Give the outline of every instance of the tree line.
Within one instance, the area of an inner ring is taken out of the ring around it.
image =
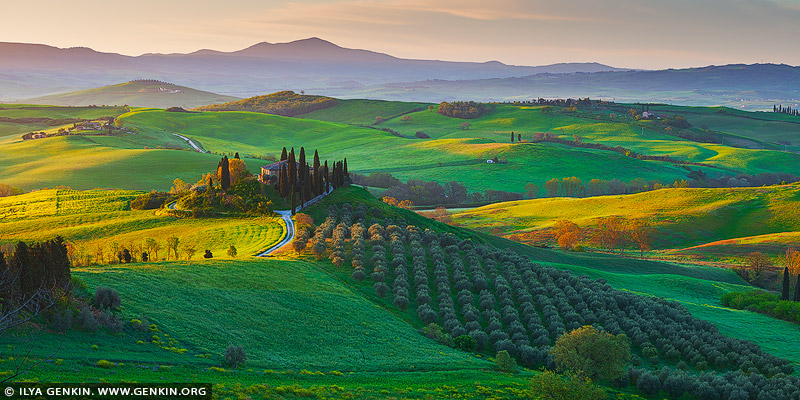
[[[306,160],[306,153],[304,147],[300,147],[299,157],[296,157],[294,147],[289,152],[284,146],[280,160],[280,169],[277,178],[262,175],[262,180],[274,183],[276,189],[284,200],[290,198],[291,210],[293,216],[297,206],[304,207],[305,203],[317,196],[350,184],[351,180],[348,169],[346,157],[340,161],[334,161],[330,170],[327,159],[321,164],[318,151],[314,150],[313,164],[309,165]]]
[[[47,241],[30,244],[20,240],[14,247],[13,253],[7,257],[4,253],[0,251],[0,295],[2,306],[0,313],[0,330],[6,329],[28,319],[22,313],[36,315],[47,310],[55,305],[59,298],[69,295],[71,284],[70,262],[64,240],[60,236]]]
[[[443,185],[436,181],[425,181],[418,179],[409,179],[404,183],[389,173],[385,172],[375,172],[368,175],[352,174],[353,183],[371,187],[386,188],[382,195],[385,201],[393,205],[397,205],[403,202],[408,202],[412,205],[453,205],[474,204],[478,203],[521,200],[523,195],[517,193],[488,189],[483,192],[470,192],[462,183],[455,181],[449,181]]]

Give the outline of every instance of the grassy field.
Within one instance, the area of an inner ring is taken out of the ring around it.
[[[496,204],[455,213],[453,217],[454,222],[463,226],[484,231],[497,229],[504,235],[528,232],[552,228],[556,221],[564,219],[571,220],[583,228],[594,228],[598,218],[613,215],[619,215],[629,219],[643,220],[653,225],[656,230],[653,249],[674,249],[700,245],[717,240],[725,240],[751,236],[800,231],[800,222],[794,209],[800,197],[800,187],[795,185],[757,188],[701,189],[667,189],[630,195],[583,198],[555,198],[528,200]]]
[[[25,100],[35,104],[47,104],[67,106],[103,105],[108,104],[166,108],[176,106],[187,108],[193,108],[199,106],[238,100],[238,98],[199,90],[177,85],[161,83],[132,81],[109,86],[74,92],[46,96]]]
[[[370,125],[376,123],[376,117],[380,117],[385,119],[389,119],[399,115],[411,112],[420,108],[426,108],[430,104],[424,103],[397,102],[377,100],[353,99],[351,100],[339,100],[336,106],[316,111],[302,115],[302,118],[341,123]]]
[[[246,257],[267,248],[281,240],[286,234],[283,222],[278,218],[178,218],[158,215],[153,210],[131,211],[128,205],[129,201],[142,193],[129,191],[98,191],[45,190],[18,196],[0,198],[0,242],[33,241],[47,240],[59,235],[75,246],[76,257],[82,259],[91,254],[94,263],[106,263],[96,259],[97,248],[102,249],[105,257],[113,259],[112,243],[131,249],[141,247],[147,238],[155,239],[163,246],[157,256],[162,260],[167,256],[166,239],[172,236],[178,237],[182,246],[194,247],[197,251],[193,258],[201,258],[205,249],[210,249],[216,258],[229,258],[226,253],[231,244],[237,248],[239,257]],[[182,259],[186,257],[182,250],[178,252]]]

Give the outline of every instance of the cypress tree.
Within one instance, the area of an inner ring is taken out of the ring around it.
[[[305,191],[304,189],[306,185],[306,181],[300,181],[299,193],[300,207],[302,210],[304,207],[306,198],[305,197]]]
[[[239,154],[237,151],[234,156],[234,159],[240,159]]]
[[[521,134],[518,134],[517,137],[517,142],[520,142],[521,140]]]
[[[279,186],[280,196],[285,199],[289,194],[289,186],[287,168],[287,163],[280,164],[279,182]]]
[[[306,159],[304,147],[301,147],[299,155],[298,166],[299,170],[298,172],[300,181],[303,182],[306,180],[308,171],[306,167]]]
[[[297,165],[295,159],[294,149],[292,148],[289,154],[287,170],[289,180],[289,184],[292,186],[296,185],[297,181]]]
[[[319,151],[315,150],[313,162],[313,195],[316,197],[322,193],[322,180],[320,168],[320,162],[318,152]]]
[[[221,165],[220,182],[222,190],[227,190],[230,186],[230,178],[229,161],[227,157],[228,156],[224,156],[222,160]]]
[[[347,160],[348,159],[344,158],[343,165],[343,176],[348,176],[349,178],[349,174],[347,164]]]
[[[281,156],[280,161],[284,161],[288,159],[287,151],[286,147],[283,147],[282,153]]]
[[[325,160],[322,177],[324,182],[323,181],[324,187],[324,193],[326,193],[327,194],[330,188],[330,184],[329,169],[327,160]]]
[[[293,183],[291,186],[291,215],[294,215],[295,213],[296,202],[295,187]]]
[[[790,300],[790,283],[789,272],[788,267],[785,267],[784,272],[783,280],[782,293],[781,300],[787,301]]]
[[[795,285],[794,295],[793,297],[793,301],[798,302],[800,302],[800,274],[798,274]]]
[[[511,143],[514,143],[514,140],[515,136],[513,130],[511,133]]]

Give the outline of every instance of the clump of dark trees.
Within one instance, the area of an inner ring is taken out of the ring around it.
[[[630,342],[634,355],[628,372],[608,382],[619,387],[634,386],[647,395],[663,391],[675,399],[687,395],[705,399],[799,398],[800,378],[792,376],[794,368],[791,362],[765,353],[754,343],[725,336],[711,323],[697,319],[682,305],[675,302],[614,289],[605,282],[532,262],[529,258],[511,251],[406,224],[402,218],[383,218],[384,214],[368,212],[364,204],[348,205],[330,207],[325,223],[319,227],[314,238],[314,251],[320,259],[329,251],[339,269],[352,260],[352,276],[357,285],[372,285],[379,299],[420,321],[426,335],[446,344],[492,356],[503,350],[528,368],[555,367],[550,350],[563,334],[588,325],[614,335],[624,334]],[[338,249],[349,236],[352,244],[349,254]]]
[[[294,147],[289,151],[284,147],[282,151],[280,169],[277,179],[274,177],[262,176],[262,180],[273,183],[283,199],[290,199],[292,214],[294,214],[297,206],[304,207],[305,203],[317,196],[324,194],[343,186],[348,186],[351,182],[348,170],[346,158],[340,161],[334,161],[331,170],[326,159],[321,165],[319,152],[315,149],[312,166],[307,163],[304,147],[300,148],[299,157],[295,156]]]
[[[443,102],[439,104],[437,111],[440,114],[452,117],[466,119],[471,119],[479,116],[488,109],[485,104],[472,101],[457,101],[453,102]]]
[[[795,283],[792,288],[791,282],[792,278],[789,272],[789,268],[785,267],[783,274],[782,290],[780,296],[763,290],[757,290],[745,292],[729,292],[722,296],[721,300],[723,305],[737,309],[751,311],[769,315],[776,318],[800,324],[800,273],[794,278]]]
[[[220,104],[198,107],[197,110],[206,111],[245,111],[265,113],[291,117],[331,107],[337,104],[337,99],[323,96],[318,96],[297,94],[292,91],[282,91],[267,95],[253,97],[247,99]]]
[[[409,179],[405,184],[389,173],[383,172],[375,172],[369,175],[352,174],[353,178],[353,183],[372,187],[387,188],[381,195],[385,197],[393,197],[399,201],[409,200],[416,205],[455,205],[474,204],[490,202],[522,200],[522,194],[488,189],[484,193],[478,192],[469,193],[464,185],[455,181],[448,182],[443,185],[435,181],[425,181],[417,179]]]
[[[784,113],[790,115],[796,116],[800,116],[800,110],[791,108],[790,106],[784,107],[781,105],[774,105],[773,108],[773,112],[780,113]]]
[[[60,236],[50,240],[31,244],[21,241],[14,246],[13,253],[7,257],[0,251],[0,298],[2,298],[2,310],[0,314],[0,331],[11,329],[27,322],[44,318],[50,322],[53,329],[60,332],[70,329],[75,322],[82,328],[88,331],[97,331],[102,325],[113,332],[121,331],[123,324],[120,315],[114,312],[120,307],[120,296],[115,290],[99,286],[91,300],[85,283],[71,276],[68,252],[64,241]]]

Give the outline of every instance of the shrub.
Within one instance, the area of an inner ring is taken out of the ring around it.
[[[117,365],[116,364],[112,362],[105,360],[98,360],[96,365],[101,368],[105,368],[108,369],[112,368]]]
[[[72,326],[73,314],[71,310],[65,309],[66,310],[59,311],[53,314],[53,321],[54,327],[57,332],[64,332]]]
[[[234,245],[230,245],[228,250],[227,251],[227,256],[235,258],[237,255],[237,250],[235,246]]]
[[[94,300],[94,304],[96,308],[101,309],[115,309],[119,307],[121,302],[120,297],[117,291],[108,287],[103,286],[99,286],[95,291]]]
[[[515,372],[517,367],[515,361],[506,350],[502,350],[497,353],[495,360],[495,364],[498,370],[504,372]]]
[[[651,396],[659,392],[661,388],[661,383],[657,376],[653,373],[648,371],[649,372],[645,372],[638,378],[637,387],[641,392],[649,396]]]
[[[206,249],[203,257],[207,259],[213,258],[213,255],[211,251],[207,249]]]
[[[77,321],[81,326],[84,329],[91,332],[97,331],[100,325],[95,316],[88,307],[83,307],[80,312],[77,318]]]
[[[459,336],[454,339],[454,343],[455,347],[461,350],[470,352],[474,351],[477,347],[477,341],[472,337],[468,335],[464,334]]]
[[[415,135],[415,137],[422,139],[426,139],[431,137],[430,136],[422,131],[417,131]]]
[[[572,372],[568,372],[565,376],[561,376],[549,370],[543,370],[531,379],[531,387],[534,398],[551,399],[568,399],[597,400],[606,399],[606,392],[601,388],[593,384],[589,378],[576,374]]]
[[[389,289],[389,287],[383,282],[377,282],[374,284],[374,288],[378,296],[383,297],[385,296]]]
[[[244,364],[247,359],[246,353],[242,346],[229,345],[225,352],[224,357],[225,363],[235,368],[239,366]]]

